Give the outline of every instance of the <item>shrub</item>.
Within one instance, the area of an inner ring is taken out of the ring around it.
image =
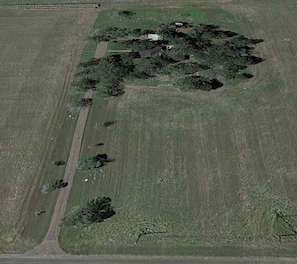
[[[200,76],[187,76],[187,77],[179,79],[177,83],[176,84],[180,89],[182,91],[192,91],[201,90],[208,91],[216,89],[222,86],[223,84],[218,81],[219,80],[213,79],[211,80],[207,78]]]
[[[57,160],[59,161],[55,161],[53,164],[53,165],[58,166],[64,165],[67,163],[63,160]]]
[[[71,211],[67,214],[63,221],[63,225],[68,226],[81,226],[85,227],[91,225],[89,224],[101,222],[108,218],[112,217],[116,213],[111,205],[111,199],[108,197],[100,197],[87,202],[86,203],[86,204],[79,207],[73,207]]]
[[[77,166],[77,169],[80,170],[88,170],[101,167],[105,165],[105,164],[113,161],[115,160],[109,159],[107,154],[99,154],[95,156],[89,156],[79,159]]]

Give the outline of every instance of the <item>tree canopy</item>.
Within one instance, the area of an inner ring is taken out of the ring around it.
[[[78,170],[90,170],[92,169],[101,167],[110,162],[114,161],[113,159],[109,159],[107,154],[98,154],[95,156],[89,156],[81,158],[78,162],[77,167]]]
[[[96,90],[96,94],[103,97],[114,96],[120,95],[124,93],[124,83],[127,78],[132,78],[144,79],[165,74],[170,75],[174,83],[183,91],[194,91],[199,89],[207,91],[219,88],[228,80],[233,79],[245,79],[254,77],[246,72],[247,66],[263,62],[262,58],[253,55],[254,46],[264,40],[258,39],[250,39],[240,34],[227,30],[220,29],[219,26],[206,24],[194,24],[185,22],[161,24],[157,29],[151,30],[143,30],[138,28],[132,29],[113,27],[98,30],[89,37],[96,41],[109,40],[115,40],[118,46],[125,49],[129,48],[133,51],[129,53],[114,54],[100,59],[93,59],[78,66],[80,70],[77,74],[78,79],[72,84],[75,91],[84,91],[91,88]],[[148,39],[141,39],[138,37],[148,33],[157,33],[161,38],[155,42]],[[127,11],[120,11],[118,15],[127,16],[135,15]],[[195,77],[198,73],[199,78]],[[193,87],[197,85],[195,89]]]
[[[107,197],[100,197],[86,202],[85,204],[81,206],[73,207],[63,220],[63,225],[68,226],[81,226],[85,227],[91,225],[89,224],[101,222],[108,218],[109,218],[116,214],[111,204],[111,198]]]

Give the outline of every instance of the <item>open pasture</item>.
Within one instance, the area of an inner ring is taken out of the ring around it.
[[[64,166],[53,166],[52,162],[60,159],[67,160],[76,119],[69,118],[66,105],[69,101],[69,86],[74,74],[75,67],[80,58],[84,43],[83,40],[93,22],[96,13],[92,10],[34,11],[10,10],[0,10],[1,57],[0,109],[1,113],[0,118],[1,155],[0,162],[1,171],[0,186],[0,253],[9,252],[22,252],[39,244],[46,233],[51,217],[51,213],[56,200],[56,192],[45,195],[40,194],[40,188],[43,183],[50,183],[63,176]],[[45,214],[41,216],[35,216],[34,211],[45,210]]]
[[[77,172],[68,208],[81,203],[86,199],[101,196],[111,196],[116,215],[104,222],[80,229],[63,228],[60,241],[64,250],[78,254],[99,253],[170,255],[221,255],[296,256],[296,241],[293,237],[285,238],[279,243],[276,233],[290,231],[276,219],[275,208],[292,215],[297,214],[297,162],[297,126],[296,117],[297,109],[296,76],[295,71],[297,31],[296,22],[297,6],[254,4],[204,4],[195,6],[203,16],[202,23],[209,23],[223,16],[231,18],[225,28],[236,31],[249,37],[260,38],[265,41],[256,47],[256,52],[266,60],[250,69],[255,78],[236,85],[230,84],[216,91],[209,92],[183,93],[171,86],[128,86],[123,96],[107,100],[95,99],[92,107],[83,145],[82,156],[105,153],[116,160],[98,171]],[[108,120],[117,121],[111,129],[102,128],[94,129],[95,123]],[[150,17],[161,18],[162,8],[157,11],[150,9]],[[138,11],[125,6],[126,10]],[[94,146],[100,143],[105,145]]]

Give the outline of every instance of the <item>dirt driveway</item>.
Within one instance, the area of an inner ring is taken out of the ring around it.
[[[78,161],[84,132],[89,112],[89,107],[81,108],[79,115],[76,126],[71,147],[69,157],[67,163],[63,180],[68,183],[67,188],[60,189],[57,200],[52,217],[49,229],[43,242],[39,246],[29,253],[38,254],[64,254],[58,243],[58,239],[61,228],[61,221],[64,217],[66,210],[76,170],[76,165]],[[95,58],[100,58],[106,56],[107,50],[108,42],[100,42],[97,47]],[[93,98],[93,91],[90,90],[85,93],[84,98]]]

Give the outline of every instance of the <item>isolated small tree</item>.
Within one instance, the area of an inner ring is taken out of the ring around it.
[[[63,160],[59,160],[57,161],[56,161],[52,164],[56,166],[61,166],[66,164],[67,163]]]
[[[55,189],[63,188],[68,186],[68,182],[66,182],[62,179],[57,179],[59,180],[56,180],[54,184],[51,186]]]
[[[118,15],[123,16],[129,18],[135,14],[137,13],[127,10],[122,10],[124,11],[120,11],[119,10]]]
[[[99,154],[95,156],[89,156],[79,159],[77,166],[77,169],[80,170],[88,170],[101,167],[105,165],[107,163],[114,161],[113,159],[109,159],[107,154]]]
[[[115,124],[117,121],[113,120],[109,120],[111,121],[101,122],[99,122],[95,124],[95,128],[106,127],[108,128],[109,127]]]

